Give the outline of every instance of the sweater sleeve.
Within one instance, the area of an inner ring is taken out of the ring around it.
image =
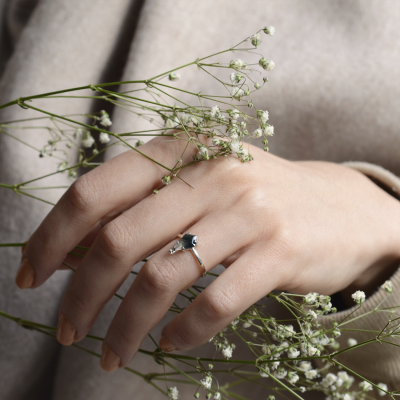
[[[362,307],[355,311],[358,306],[327,316],[321,317],[319,322],[328,327],[334,322],[341,323],[348,315],[349,317],[341,328],[350,330],[342,330],[342,334],[338,340],[341,345],[340,350],[348,347],[347,340],[352,337],[359,343],[376,338],[380,331],[385,327],[389,320],[400,316],[400,267],[391,278],[394,293],[390,294],[380,288],[363,303]],[[381,382],[387,384],[389,390],[400,390],[400,346],[400,340],[399,335],[395,338],[384,339],[394,344],[374,342],[339,355],[337,359],[355,372],[377,384]],[[381,167],[364,162],[347,162],[343,165],[359,171],[371,179],[386,191],[399,199],[400,189],[400,178]],[[377,308],[394,308],[389,311],[373,311]],[[369,312],[370,314],[359,319],[356,317]],[[398,320],[393,326],[399,326]]]

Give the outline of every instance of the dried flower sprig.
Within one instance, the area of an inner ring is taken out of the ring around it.
[[[96,158],[113,145],[121,145],[133,150],[164,168],[166,172],[160,179],[160,184],[167,185],[175,178],[180,179],[179,172],[185,166],[222,157],[237,157],[243,162],[250,162],[252,158],[245,146],[245,140],[263,139],[264,151],[268,151],[268,138],[274,134],[274,126],[269,124],[269,112],[254,106],[252,93],[259,90],[269,81],[265,75],[261,84],[253,79],[258,70],[270,72],[276,63],[257,53],[265,35],[274,36],[275,27],[266,26],[235,46],[145,80],[90,85],[21,98],[0,106],[0,109],[16,106],[37,111],[38,117],[0,123],[0,132],[25,144],[40,157],[52,157],[55,161],[54,175],[66,173],[74,180],[79,168],[94,168],[101,164]],[[380,396],[389,395],[394,399],[396,392],[390,392],[386,384],[370,382],[338,361],[337,357],[342,353],[377,342],[388,345],[388,339],[400,338],[399,318],[391,318],[395,310],[383,310],[389,314],[387,323],[371,340],[360,342],[349,338],[347,348],[341,349],[338,340],[345,323],[347,332],[352,321],[371,313],[366,313],[349,320],[349,315],[344,320],[327,328],[320,319],[329,320],[329,315],[336,312],[329,297],[312,292],[304,296],[286,293],[272,292],[267,297],[267,302],[275,302],[290,314],[288,319],[277,319],[265,312],[266,304],[255,304],[209,341],[215,348],[215,356],[210,358],[165,353],[155,344],[154,352],[140,349],[139,352],[155,359],[155,367],[162,365],[163,371],[151,373],[125,368],[173,400],[179,399],[179,385],[187,384],[196,386],[193,397],[211,399],[247,398],[234,393],[240,383],[252,382],[278,394],[288,392],[301,399],[304,392],[314,390],[322,391],[329,400],[361,400],[375,390]],[[120,108],[152,124],[152,129],[117,134],[111,130],[113,123],[111,116],[104,109],[97,113],[74,115],[57,115],[35,106],[35,99],[50,99],[63,98],[71,101],[75,98],[87,98],[104,102]],[[141,137],[166,136],[174,140],[182,140],[195,149],[193,160],[185,165],[180,157],[172,169],[142,153],[140,147],[143,143]],[[199,94],[173,86],[185,79],[184,69],[193,65],[220,84],[222,95]],[[44,179],[47,175],[16,184],[0,184],[4,188],[50,204],[47,200],[30,194],[29,190],[46,189],[66,189],[66,186],[29,186],[34,182]],[[181,300],[173,303],[168,312],[180,313],[204,290],[203,286],[196,284],[178,296]],[[54,338],[56,328],[21,319],[0,311],[0,316],[14,321],[24,328],[39,331]],[[48,141],[39,147],[23,134],[28,130],[46,130]],[[234,58],[229,62],[212,61],[216,57],[241,51],[247,59]],[[251,354],[245,360],[235,359],[236,348],[242,343]],[[365,294],[358,290],[352,297],[360,309],[365,301]],[[392,282],[386,281],[381,288],[389,297],[393,290]],[[228,70],[223,80],[212,73],[216,68]],[[72,345],[95,356],[100,355],[77,344]],[[224,383],[224,374],[236,378],[233,382]],[[7,243],[0,247],[24,246],[24,243]],[[191,97],[192,103],[180,99],[181,93]],[[120,93],[108,89],[114,85],[120,85]],[[169,362],[170,359],[182,362],[181,368]],[[159,385],[169,381],[174,384],[164,389]],[[214,364],[225,365],[230,368],[214,369]],[[42,126],[30,125],[33,120],[43,122]],[[91,340],[102,341],[102,338],[88,335]],[[73,150],[77,153],[77,162],[73,161]],[[246,57],[257,57],[254,63]],[[371,312],[380,312],[382,308],[378,307]],[[268,400],[275,400],[275,395],[270,395]],[[82,90],[83,96],[74,95]],[[79,246],[80,251],[89,250]],[[84,255],[72,253],[80,258]],[[116,294],[121,301],[123,296]]]

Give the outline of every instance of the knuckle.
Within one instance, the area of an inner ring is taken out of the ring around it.
[[[211,294],[208,294],[204,297],[202,306],[207,318],[209,318],[213,321],[214,320],[218,320],[225,319],[235,314],[235,302],[233,296],[221,290],[219,290]]]
[[[171,262],[166,259],[161,259],[151,258],[146,264],[143,270],[142,276],[144,285],[150,292],[163,293],[168,293],[172,291],[175,287],[177,283],[179,278],[177,269]]]
[[[75,209],[81,212],[86,212],[93,208],[97,203],[98,199],[100,195],[99,191],[95,183],[89,174],[85,174],[72,184],[70,188],[67,192],[67,200],[70,205]]]
[[[112,221],[104,227],[99,235],[99,245],[108,256],[113,259],[120,259],[125,257],[129,251],[134,240],[132,236],[130,228],[126,222],[124,222],[124,218],[121,216],[116,220]]]

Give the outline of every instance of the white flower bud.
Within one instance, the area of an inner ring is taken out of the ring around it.
[[[262,136],[263,132],[262,129],[259,128],[255,130],[252,135],[253,135],[254,138],[258,138]]]
[[[317,370],[311,369],[313,370],[309,370],[305,372],[305,376],[306,378],[311,380],[316,378],[318,375],[318,374]]]
[[[109,134],[105,133],[106,132],[101,132],[99,136],[99,139],[101,143],[105,144],[109,142],[110,141],[110,137]]]
[[[171,177],[168,175],[166,175],[162,177],[161,180],[164,185],[169,185],[171,182]]]
[[[240,100],[243,95],[245,94],[243,90],[237,87],[233,87],[231,91],[231,96],[237,100]]]
[[[112,123],[107,112],[103,110],[102,109],[102,114],[100,118],[100,122],[99,122],[102,126],[107,127],[111,126],[112,124]]]
[[[369,391],[373,390],[373,389],[372,385],[368,382],[367,381],[363,381],[359,384],[359,388],[360,387],[362,391]]]
[[[275,32],[275,28],[272,26],[265,26],[267,27],[263,28],[264,33],[268,35],[273,36]]]
[[[245,62],[240,59],[235,59],[230,62],[230,67],[235,69],[237,70],[244,69],[246,66],[246,62]]]
[[[257,83],[254,84],[255,89],[257,89],[257,91],[260,87],[261,86]]]
[[[274,127],[273,125],[269,125],[265,128],[264,129],[264,134],[267,136],[273,136],[274,134]]]
[[[382,390],[388,391],[388,388],[386,384],[384,383],[378,383],[377,385],[380,389],[384,389]],[[379,396],[384,396],[387,394],[383,391],[378,389],[378,392]]]
[[[382,289],[389,293],[392,293],[393,289],[392,286],[392,284],[391,280],[388,280],[384,282],[385,283],[381,285],[381,287]]]
[[[356,303],[361,305],[364,301],[365,303],[366,296],[364,292],[362,291],[356,291],[356,292],[351,295],[353,296],[351,296]]]
[[[275,66],[275,64],[273,60],[266,60],[265,56],[264,58],[263,56],[259,61],[259,65],[264,69],[268,71],[271,71]]]
[[[257,34],[252,35],[250,38],[251,42],[253,46],[257,47],[261,42],[260,34],[257,33]]]
[[[202,146],[199,149],[199,157],[204,160],[208,160],[210,159],[209,154],[209,152],[207,148],[208,147]]]
[[[89,131],[84,131],[83,136],[82,134],[81,142],[83,146],[83,147],[88,148],[92,147],[93,143],[94,145],[95,140],[91,135]]]
[[[179,394],[179,392],[177,388],[175,387],[171,387],[167,389],[168,397],[168,398],[172,400],[178,400]]]
[[[257,116],[261,121],[262,123],[266,123],[268,121],[269,117],[269,112],[267,111],[257,110]]]
[[[353,338],[349,338],[347,342],[348,346],[350,347],[354,346],[358,344],[357,340]]]
[[[181,77],[180,73],[175,72],[171,72],[169,75],[169,80],[171,81],[175,81],[180,79]]]

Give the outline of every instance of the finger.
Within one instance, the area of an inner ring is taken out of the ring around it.
[[[282,265],[274,250],[268,252],[249,249],[241,256],[200,294],[192,304],[163,328],[160,345],[178,350],[188,350],[205,343],[219,332],[249,307],[271,291],[280,286]]]
[[[112,297],[128,276],[134,264],[168,243],[176,236],[177,232],[181,232],[201,218],[209,203],[205,201],[196,202],[197,192],[186,186],[176,187],[172,184],[164,188],[156,195],[148,197],[106,225],[98,235],[79,268],[75,273],[64,296],[59,314],[63,314],[58,327],[58,339],[63,345],[68,345],[85,337],[103,307]],[[176,198],[185,198],[185,202],[176,202]]]
[[[20,288],[39,287],[56,270],[71,250],[98,224],[99,220],[105,217],[114,215],[129,208],[150,194],[160,181],[160,176],[165,174],[166,170],[140,155],[130,151],[120,155],[81,177],[71,186],[52,210],[29,240],[24,252],[20,269],[18,273],[17,282],[21,283]],[[172,144],[164,138],[154,140],[142,146],[142,151],[163,164],[173,166],[175,160],[180,157],[185,142],[177,141]]]
[[[144,265],[120,306],[111,324],[105,339],[101,363],[103,370],[110,371],[128,365],[136,353],[145,337],[165,314],[179,292],[184,290],[196,282],[201,275],[198,262],[190,251],[180,251],[169,255],[169,249],[177,242],[173,241],[156,254]],[[252,240],[252,234],[244,229],[237,229],[238,226],[244,225],[245,217],[242,211],[236,213],[231,212],[216,212],[209,214],[189,229],[192,234],[196,234],[198,238],[197,250],[207,270],[211,269]]]

